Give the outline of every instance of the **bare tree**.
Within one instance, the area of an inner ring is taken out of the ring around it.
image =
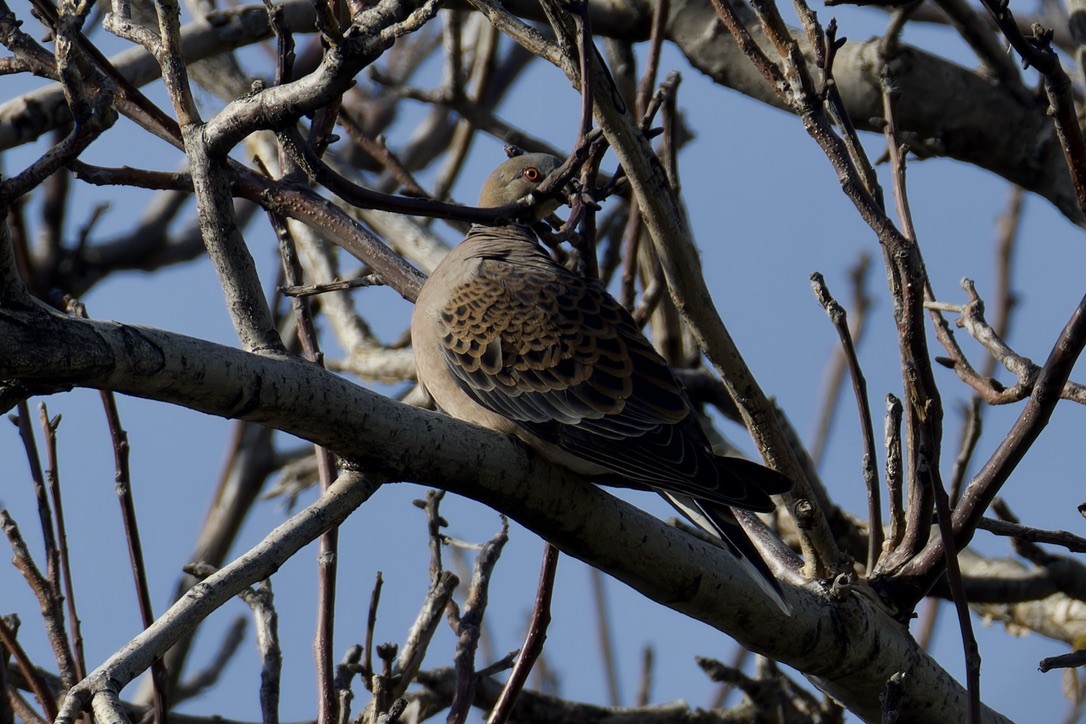
[[[192,636],[205,618],[239,595],[251,608],[261,659],[260,704],[264,721],[278,721],[281,655],[271,575],[307,544],[319,540],[314,717],[321,722],[422,720],[441,713],[463,722],[474,706],[492,721],[840,721],[844,708],[865,720],[996,721],[1005,717],[981,702],[980,658],[969,610],[1079,647],[1086,575],[1079,561],[1039,545],[1084,552],[1086,538],[1022,524],[997,496],[1062,400],[1086,403],[1086,390],[1069,376],[1086,340],[1086,299],[1074,310],[1038,364],[1006,343],[1015,294],[1010,281],[1024,189],[1077,224],[1086,223],[1086,153],[1067,64],[1080,64],[1080,22],[1059,10],[1028,30],[1003,2],[880,3],[890,22],[883,35],[866,43],[848,42],[802,0],[794,0],[795,28],[770,0],[582,2],[286,2],[226,9],[202,2],[122,3],[32,0],[33,10],[14,12],[0,0],[2,72],[49,80],[0,106],[0,146],[31,160],[0,183],[0,403],[14,414],[30,467],[45,553],[36,557],[8,512],[0,519],[26,582],[36,595],[55,662],[38,661],[20,644],[18,619],[0,617],[0,721],[169,719],[171,706],[207,688],[239,644],[235,628],[209,672],[186,672]],[[350,289],[381,284],[412,303],[428,273],[466,226],[521,219],[537,198],[490,210],[451,202],[451,192],[482,136],[568,159],[540,193],[558,195],[574,181],[567,217],[539,230],[558,260],[608,283],[684,381],[692,401],[743,425],[764,461],[796,482],[771,518],[740,517],[783,585],[791,615],[774,608],[714,542],[660,521],[504,437],[428,410],[404,337],[386,342],[352,300]],[[678,73],[658,78],[667,45],[715,83],[790,113],[816,144],[881,254],[897,338],[901,396],[888,395],[880,426],[856,350],[870,301],[868,259],[854,269],[853,300],[839,304],[819,273],[810,281],[841,342],[827,388],[823,429],[809,453],[783,410],[760,387],[712,299],[681,191],[677,152],[689,140]],[[387,481],[416,481],[482,502],[549,541],[523,650],[477,666],[491,578],[509,534],[505,523],[458,578],[443,559],[464,549],[447,535],[437,492],[423,500],[430,540],[429,589],[400,645],[373,642],[383,582],[374,586],[364,638],[335,664],[338,527]],[[759,657],[754,667],[699,660],[708,677],[744,692],[741,704],[703,709],[651,702],[651,650],[636,703],[623,709],[613,675],[609,705],[574,702],[527,681],[541,667],[558,551],[580,559],[654,601],[727,634]],[[116,477],[143,630],[104,661],[86,661],[71,572],[57,458],[59,420],[29,400],[74,388],[100,390],[116,459]],[[128,462],[129,447],[115,392],[238,421],[222,476],[172,608],[154,616]],[[968,279],[962,305],[935,297],[910,211],[905,172],[907,156],[951,158],[1003,177],[1017,188],[1002,226],[994,322]],[[207,254],[214,267],[237,338],[234,345],[89,316],[79,299],[97,285],[124,283],[121,271],[160,271]],[[822,479],[817,466],[847,378],[860,420],[858,486],[867,490],[867,520],[848,515]],[[539,138],[525,131],[515,102],[499,104],[531,88],[534,66],[567,80],[581,100],[550,111],[578,130],[572,139]],[[119,119],[185,161],[179,172],[92,164],[91,153]],[[319,480],[320,496],[239,555],[231,550],[262,491],[275,476],[290,495]],[[926,649],[937,607],[914,638],[907,625],[924,599],[954,602],[968,675],[959,684]],[[902,41],[903,27],[918,22],[945,23],[959,34],[980,64],[971,70]],[[92,186],[112,186],[135,222],[112,238],[97,233],[102,207],[77,223],[71,216]],[[973,460],[986,409],[1011,404],[1018,415],[984,460]],[[251,249],[256,228],[275,231],[282,263],[276,279],[260,278]],[[960,437],[944,431],[944,394],[965,384],[974,400]],[[967,547],[978,529],[1013,538],[1017,559],[987,559]],[[457,639],[451,662],[426,653],[444,617]],[[883,191],[869,149],[883,145],[892,190]],[[138,700],[122,690],[150,670],[153,694]],[[983,363],[967,358],[950,321],[978,343]],[[399,400],[373,390],[377,383],[407,385]],[[148,99],[146,85],[164,92],[169,111]],[[788,663],[815,688],[796,682],[775,664]],[[1077,667],[1073,652],[1041,667]],[[7,460],[6,479],[22,476],[22,461]],[[936,382],[940,364],[961,378]],[[26,32],[35,21],[45,28],[45,41]],[[1010,385],[995,381],[997,366],[1014,377]]]

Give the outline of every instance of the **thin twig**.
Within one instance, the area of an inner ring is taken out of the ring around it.
[[[249,606],[253,616],[261,664],[261,679],[259,695],[263,724],[278,724],[279,718],[280,683],[282,663],[282,657],[278,629],[278,615],[274,605],[274,599],[270,579],[266,578],[257,584],[255,588],[246,588],[239,595]]]
[[[145,629],[151,626],[155,619],[151,600],[131,483],[129,460],[130,448],[126,431],[122,428],[115,397],[112,391],[104,390],[100,393],[111,438],[115,464],[115,490],[119,500],[142,623]],[[169,708],[168,699],[168,679],[163,659],[157,657],[151,664],[154,709],[157,720],[165,722]],[[72,298],[68,303],[69,313],[80,318],[87,318],[86,306]]]
[[[1020,541],[1025,541],[1033,543],[1046,543],[1061,546],[1075,553],[1086,553],[1086,538],[1061,530],[1046,530],[1025,526],[1015,522],[1006,521],[985,517],[978,524],[978,529],[987,531],[996,535],[1010,537]]]
[[[47,684],[36,667],[20,644],[5,618],[0,615],[0,645],[14,658],[20,672],[29,684],[48,720],[55,720],[58,712],[57,702]],[[0,525],[6,530],[15,523],[8,517],[6,511],[0,510]],[[4,692],[5,697],[9,692]]]
[[[650,645],[646,645],[643,649],[642,658],[642,672],[637,694],[635,698],[634,706],[639,707],[644,707],[648,705],[651,699],[652,688],[655,658],[654,648]]]
[[[322,724],[331,724],[336,720],[337,701],[334,683],[335,673],[333,658],[334,620],[338,546],[338,528],[331,528],[321,536],[318,554],[318,619],[313,645],[316,662],[318,685],[318,721]],[[323,356],[318,343],[311,309],[306,297],[292,297],[292,306],[296,315],[298,336],[306,359],[323,368]],[[286,286],[299,286],[303,273],[292,236],[284,220],[276,214],[268,214],[278,239]],[[322,494],[327,492],[335,477],[336,464],[332,452],[321,446],[314,446]]]
[[[888,496],[890,531],[877,567],[881,567],[882,563],[890,557],[900,544],[905,534],[906,522],[903,500],[903,474],[901,428],[903,409],[901,401],[892,394],[888,394],[886,400],[886,412],[884,428],[886,451],[886,477]]]
[[[373,672],[373,642],[381,591],[383,586],[383,574],[378,570],[371,594],[366,623],[362,657],[362,666],[365,679],[365,685],[369,688]]]
[[[810,447],[810,456],[816,467],[822,459],[834,426],[848,363],[844,352],[839,345],[835,345],[821,405],[821,412],[814,437]],[[858,348],[866,330],[867,314],[873,302],[866,290],[866,282],[870,266],[870,256],[866,253],[861,253],[855,265],[850,268],[848,273],[851,282],[852,294],[849,330],[855,346]]]
[[[447,719],[448,724],[460,724],[465,721],[473,701],[477,680],[474,664],[474,657],[488,600],[491,575],[503,548],[508,539],[508,522],[502,515],[502,527],[498,534],[484,545],[476,559],[469,593],[463,607],[458,626],[458,638],[454,659],[457,675],[456,691]]]
[[[288,297],[305,297],[352,289],[383,285],[384,281],[378,274],[365,274],[357,278],[341,281],[337,281],[304,285],[288,286],[279,287],[279,292]]]
[[[964,649],[968,698],[967,720],[972,724],[978,724],[981,720],[980,679],[981,659],[977,642],[973,633],[968,603],[958,558],[958,550],[955,544],[950,502],[946,491],[942,484],[937,470],[927,467],[926,483],[933,489],[939,529],[942,539],[945,556],[946,572],[959,622]]]
[[[880,495],[877,475],[874,433],[866,382],[859,363],[847,319],[847,312],[831,295],[822,275],[816,272],[810,278],[815,295],[829,316],[838,334],[850,372],[860,420],[864,453],[862,463],[862,473],[867,492],[869,521],[868,532],[867,570],[872,573],[882,549],[883,534]]]
[[[983,428],[980,399],[974,396],[971,404],[964,406],[962,436],[958,455],[955,461],[951,476],[951,483],[950,502],[952,506],[957,504],[960,497],[961,489],[967,471],[981,434]]]
[[[534,606],[525,640],[515,665],[504,687],[487,720],[487,724],[502,724],[507,721],[534,665],[542,652],[551,618],[550,609],[559,554],[559,550],[548,542],[544,548],[544,552]]]
[[[31,423],[29,407],[25,400],[18,404],[18,416],[12,419],[19,428],[31,473],[45,550],[46,570],[44,576],[36,564],[13,522],[11,529],[7,531],[15,554],[13,561],[24,577],[38,600],[48,639],[63,680],[69,686],[75,683],[77,668],[68,634],[65,628],[62,604],[63,596],[60,581],[60,556],[54,532],[54,522],[46,485],[46,474],[43,470]],[[55,464],[55,448],[49,450],[51,465]]]
[[[48,465],[45,474],[48,489],[51,500],[56,527],[61,581],[68,615],[68,623],[71,633],[71,646],[74,657],[75,680],[68,683],[69,687],[86,676],[86,667],[81,624],[76,608],[65,522],[60,486],[56,433],[61,420],[60,414],[50,420],[46,405],[43,401],[40,406],[40,419],[45,437]]]

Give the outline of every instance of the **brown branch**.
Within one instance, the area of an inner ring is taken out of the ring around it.
[[[146,630],[155,620],[150,594],[132,489],[129,462],[130,448],[126,432],[122,429],[114,393],[103,390],[100,394],[112,443],[115,466],[115,491],[118,496],[142,624]],[[167,674],[163,659],[157,658],[151,665],[155,717],[160,721],[165,721],[169,710]],[[69,305],[70,312],[81,318],[87,318],[86,308],[73,299]]]
[[[1080,211],[1086,213],[1086,145],[1077,118],[1071,80],[1064,71],[1057,55],[1051,46],[1052,33],[1038,25],[1033,27],[1033,38],[1027,38],[1016,23],[1007,3],[996,0],[980,0],[991,14],[1002,33],[1027,65],[1033,65],[1044,77],[1046,94],[1049,102],[1049,111],[1071,176],[1072,184]]]
[[[368,689],[371,685],[370,680],[373,674],[373,643],[381,592],[383,585],[383,575],[378,570],[371,594],[366,622],[364,642],[362,649],[362,669],[364,680],[364,684]]]
[[[869,522],[868,531],[867,570],[873,573],[878,558],[882,551],[883,537],[881,506],[876,461],[874,433],[866,381],[859,363],[848,323],[846,310],[832,297],[822,275],[816,272],[810,278],[815,295],[829,316],[838,334],[851,377],[859,415],[864,453],[861,468],[868,498],[868,512]]]
[[[1086,553],[1086,538],[1061,530],[1046,530],[1025,526],[1015,522],[1006,521],[985,517],[978,523],[977,528],[1001,536],[1011,537],[1017,540],[1035,543],[1047,543],[1067,548],[1070,552],[1081,553]]]
[[[1082,650],[1052,657],[1047,657],[1041,660],[1038,666],[1039,670],[1043,673],[1047,672],[1055,668],[1068,668],[1079,667],[1086,663],[1086,652]]]
[[[846,372],[848,371],[848,362],[844,353],[840,346],[835,346],[823,395],[820,415],[813,441],[809,446],[811,459],[817,467],[824,455],[836,417]],[[870,256],[862,252],[857,263],[849,269],[852,293],[849,331],[856,347],[859,347],[867,327],[866,323],[872,300],[866,290],[866,282],[870,266]]]
[[[45,478],[52,506],[56,529],[58,561],[60,570],[60,581],[63,585],[63,594],[66,604],[69,626],[71,633],[71,651],[74,679],[65,682],[68,687],[86,676],[86,667],[81,624],[76,608],[74,587],[72,579],[66,528],[60,489],[59,467],[56,433],[61,420],[60,416],[50,419],[44,401],[39,408],[41,425],[45,436],[48,465],[45,471]],[[59,662],[62,679],[64,675],[64,663]],[[55,585],[56,595],[61,595],[60,587]]]
[[[895,113],[896,98],[889,66],[885,66],[882,74],[883,84],[882,102],[885,121],[884,132],[893,175],[893,192],[897,214],[902,228],[895,240],[914,257],[907,267],[894,260],[888,264],[898,330],[904,399],[906,449],[909,455],[905,472],[907,517],[903,538],[891,559],[895,563],[908,560],[920,550],[928,540],[934,503],[932,487],[924,484],[919,469],[922,460],[937,470],[940,464],[942,406],[932,372],[926,341],[923,335],[923,303],[930,294],[927,276],[920,254],[908,200],[905,175],[907,147],[900,144]],[[944,329],[935,318],[937,332]]]
[[[548,543],[544,545],[544,552],[534,605],[525,639],[514,667],[487,719],[487,724],[503,724],[509,719],[518,698],[536,661],[542,652],[551,618],[550,609],[559,554],[559,549]]]
[[[886,413],[884,427],[884,433],[886,449],[886,480],[887,484],[890,528],[886,547],[880,556],[878,567],[879,571],[891,552],[897,549],[905,533],[906,523],[902,492],[903,488],[902,445],[901,437],[902,403],[895,395],[888,394],[886,400]]]
[[[976,639],[973,633],[968,604],[968,598],[963,584],[951,517],[952,510],[947,493],[942,484],[938,471],[929,467],[926,482],[933,489],[939,529],[945,555],[946,572],[959,622],[964,651],[967,683],[968,698],[967,720],[972,724],[979,724],[981,719],[980,678],[981,659]]]
[[[338,529],[333,528],[321,535],[318,554],[317,626],[313,644],[318,686],[318,721],[322,724],[330,724],[336,720],[336,700],[332,656],[337,568]],[[305,358],[314,365],[323,366],[323,356],[317,339],[312,311],[306,297],[295,296],[291,298],[297,325],[297,331]],[[284,220],[276,214],[269,214],[270,222],[279,241],[279,248],[286,286],[298,286],[303,278],[303,271],[292,236]],[[319,445],[314,447],[322,494],[326,492],[334,480],[336,464],[332,453]]]
[[[14,631],[5,617],[0,616],[0,645],[14,658],[20,672],[29,684],[48,720],[53,721],[56,717],[58,712],[56,699],[40,673],[18,641]],[[12,536],[11,529],[18,535],[18,529],[5,510],[0,510],[0,525],[11,540]]]

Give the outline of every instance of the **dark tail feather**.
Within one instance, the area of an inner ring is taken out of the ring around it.
[[[792,489],[793,483],[790,479],[778,472],[762,465],[742,458],[722,456],[715,456],[713,459],[720,485],[720,490],[727,492],[728,499],[720,502],[758,512],[771,512],[775,507],[769,496],[787,492]]]
[[[723,505],[672,493],[661,492],[665,499],[696,525],[721,540],[729,551],[740,563],[749,576],[777,605],[787,615],[791,615],[791,609],[784,600],[781,586],[729,507]]]

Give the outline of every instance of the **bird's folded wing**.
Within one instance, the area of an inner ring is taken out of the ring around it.
[[[632,483],[761,510],[773,507],[766,492],[727,467],[731,459],[714,457],[677,379],[628,314],[598,283],[566,271],[540,252],[511,259],[497,254],[480,259],[477,273],[454,289],[440,315],[443,329],[442,351],[452,375],[471,398],[488,409],[510,419],[530,433],[578,457],[596,463]]]

